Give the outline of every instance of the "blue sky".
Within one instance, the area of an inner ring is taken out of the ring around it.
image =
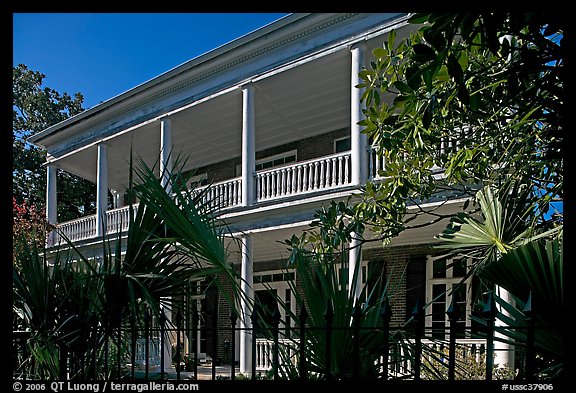
[[[15,13],[13,17],[13,65],[23,63],[33,70],[46,74],[45,85],[63,93],[73,94],[78,91],[84,95],[84,107],[88,108],[113,97],[193,58],[280,18],[287,14],[197,13],[163,14],[145,13],[125,14],[102,13],[63,14],[53,13]]]

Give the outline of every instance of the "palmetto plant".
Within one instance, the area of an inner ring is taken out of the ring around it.
[[[547,228],[534,220],[538,215],[534,205],[530,203],[530,195],[534,190],[513,181],[498,190],[488,186],[477,192],[476,199],[479,205],[481,217],[463,213],[458,214],[438,238],[446,242],[438,248],[448,249],[447,257],[471,258],[474,264],[468,275],[475,274],[489,287],[496,285],[506,290],[511,294],[515,304],[510,304],[496,295],[496,301],[502,311],[496,317],[512,329],[501,329],[501,333],[510,338],[509,343],[523,349],[526,338],[526,326],[525,315],[522,311],[530,294],[532,302],[531,308],[536,320],[536,350],[542,361],[538,370],[542,376],[551,377],[559,374],[563,368],[563,353],[564,343],[560,332],[564,313],[563,292],[563,225]],[[479,324],[484,322],[478,318]]]
[[[103,254],[101,259],[90,259],[70,241],[46,259],[46,251],[33,246],[24,248],[16,256],[22,269],[13,271],[14,313],[18,330],[28,330],[31,335],[27,343],[29,358],[24,360],[29,376],[44,378],[57,378],[62,375],[62,366],[58,360],[59,347],[65,348],[76,362],[67,370],[69,378],[110,377],[102,366],[109,344],[116,351],[125,351],[126,341],[109,341],[114,329],[141,326],[145,315],[150,313],[153,323],[159,323],[163,307],[172,307],[170,299],[188,295],[191,278],[204,278],[215,285],[226,283],[232,290],[221,291],[233,307],[239,292],[234,270],[227,259],[222,240],[222,223],[217,220],[217,211],[202,203],[205,191],[187,189],[186,177],[181,170],[184,163],[177,158],[174,171],[166,174],[172,193],[160,181],[153,170],[140,161],[135,167],[136,185],[129,190],[130,197],[139,199],[140,203],[135,211],[130,210],[130,222],[125,237],[106,238],[102,240]]]

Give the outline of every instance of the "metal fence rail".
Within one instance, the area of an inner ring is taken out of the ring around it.
[[[361,337],[366,330],[382,335],[382,344],[376,362],[379,379],[386,380],[398,378],[421,379],[424,365],[434,362],[447,369],[447,380],[455,380],[457,357],[468,356],[486,367],[485,380],[491,380],[493,375],[495,303],[488,301],[482,315],[486,322],[483,332],[477,338],[461,338],[462,330],[457,331],[456,326],[458,319],[451,306],[448,311],[450,323],[448,327],[449,339],[432,339],[432,330],[424,327],[424,309],[417,306],[413,312],[410,326],[401,328],[390,327],[391,315],[389,306],[383,308],[381,314],[381,325],[374,327],[361,326],[362,310],[358,305],[355,309],[349,326],[333,326],[334,314],[328,303],[324,327],[313,327],[309,325],[306,307],[301,305],[296,325],[290,328],[280,328],[280,317],[272,318],[272,325],[264,328],[258,322],[258,315],[255,311],[252,316],[252,326],[249,330],[253,337],[261,337],[264,330],[267,338],[256,338],[252,340],[251,378],[255,379],[260,372],[268,371],[272,379],[279,380],[279,370],[284,362],[291,362],[301,380],[316,378],[320,375],[327,379],[334,377],[328,361],[322,373],[311,371],[306,349],[313,331],[321,330],[325,338],[325,358],[330,360],[334,333],[338,331],[346,331],[352,343],[352,380],[360,377],[360,354],[363,349]],[[165,357],[167,347],[174,343],[173,359],[175,364],[176,379],[180,381],[183,370],[178,366],[187,358],[192,363],[191,378],[197,380],[199,358],[198,345],[199,319],[203,316],[195,309],[185,319],[178,311],[171,325],[161,313],[153,324],[150,314],[141,321],[124,321],[117,328],[107,332],[94,330],[84,335],[87,339],[83,344],[83,353],[77,350],[78,343],[69,343],[56,337],[53,342],[57,345],[61,380],[80,378],[87,379],[107,379],[111,377],[130,379],[149,379],[151,370],[159,371],[161,380],[166,378]],[[13,331],[12,354],[13,374],[15,378],[29,378],[35,366],[29,345],[35,332]],[[230,371],[226,378],[235,380],[236,335],[240,330],[238,316],[233,310],[228,324],[219,327],[217,318],[212,318],[213,348],[217,352],[218,333],[223,333],[232,338],[226,358],[230,359]],[[524,351],[524,363],[523,372],[527,379],[534,377],[535,373],[534,327],[532,310],[527,310],[524,326],[513,328],[525,330],[526,341],[518,344]],[[189,340],[192,352],[182,353],[184,340]],[[409,338],[401,342],[394,339],[399,332]],[[212,361],[212,379],[216,379],[216,362]],[[97,341],[104,336],[104,341]],[[214,352],[213,359],[218,357]]]

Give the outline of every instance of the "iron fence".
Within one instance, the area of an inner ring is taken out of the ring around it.
[[[436,366],[445,368],[447,380],[456,379],[457,358],[468,355],[485,366],[484,380],[493,380],[496,307],[491,293],[482,313],[485,325],[475,338],[462,339],[462,329],[457,327],[459,313],[454,302],[447,311],[449,325],[447,329],[448,339],[434,339],[430,328],[425,328],[425,309],[417,305],[412,313],[411,324],[401,328],[391,326],[391,309],[387,302],[382,309],[379,326],[373,327],[362,326],[363,311],[360,305],[355,306],[349,326],[333,326],[334,312],[328,302],[322,327],[310,327],[306,307],[301,305],[295,327],[280,327],[279,312],[273,313],[270,326],[263,327],[256,311],[251,316],[252,327],[248,331],[252,338],[250,378],[255,379],[264,371],[268,371],[270,379],[279,380],[281,367],[289,361],[297,372],[293,377],[300,380],[337,378],[331,368],[331,361],[326,361],[322,371],[312,367],[307,349],[312,331],[322,331],[325,344],[323,358],[331,360],[334,331],[347,331],[352,341],[350,380],[361,379],[361,353],[364,347],[360,336],[368,330],[381,336],[382,341],[376,361],[378,379],[385,380],[401,378],[418,380],[430,377],[421,375],[431,363],[436,361]],[[184,318],[179,311],[171,324],[162,312],[158,317],[156,324],[148,313],[139,323],[132,318],[105,332],[96,327],[89,332],[59,331],[50,343],[57,348],[59,379],[103,379],[116,378],[149,380],[152,372],[158,372],[160,379],[168,378],[165,355],[173,352],[175,379],[182,380],[185,370],[180,366],[186,358],[191,366],[187,375],[192,379],[199,379],[199,361],[198,340],[200,312],[194,309],[191,318]],[[229,370],[224,377],[221,370],[217,373],[217,352],[212,354],[211,379],[236,379],[237,335],[240,331],[238,314],[233,310],[226,326],[218,326],[218,319],[213,317],[213,326],[205,329],[212,330],[212,349],[217,351],[220,332],[230,337],[230,345],[226,345]],[[31,353],[31,340],[35,340],[33,332],[13,331],[13,377],[23,379],[31,378],[39,362]],[[533,310],[528,306],[524,311],[525,316],[524,325],[504,328],[523,330],[526,338],[524,342],[515,342],[515,348],[523,351],[522,380],[533,380],[536,376],[535,328]],[[192,351],[187,353],[182,348],[185,340],[189,340]],[[409,338],[401,342],[392,338],[399,334]],[[262,330],[266,330],[267,338],[255,338],[263,335]],[[173,351],[164,350],[173,345]],[[66,339],[75,336],[75,340]]]

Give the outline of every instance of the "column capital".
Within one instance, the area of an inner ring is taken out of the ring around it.
[[[248,81],[239,85],[239,89],[242,90],[249,88],[254,88],[255,86],[255,82],[251,80]]]
[[[349,48],[351,51],[357,49],[366,49],[367,45],[367,43],[365,39],[362,40],[351,44]]]

